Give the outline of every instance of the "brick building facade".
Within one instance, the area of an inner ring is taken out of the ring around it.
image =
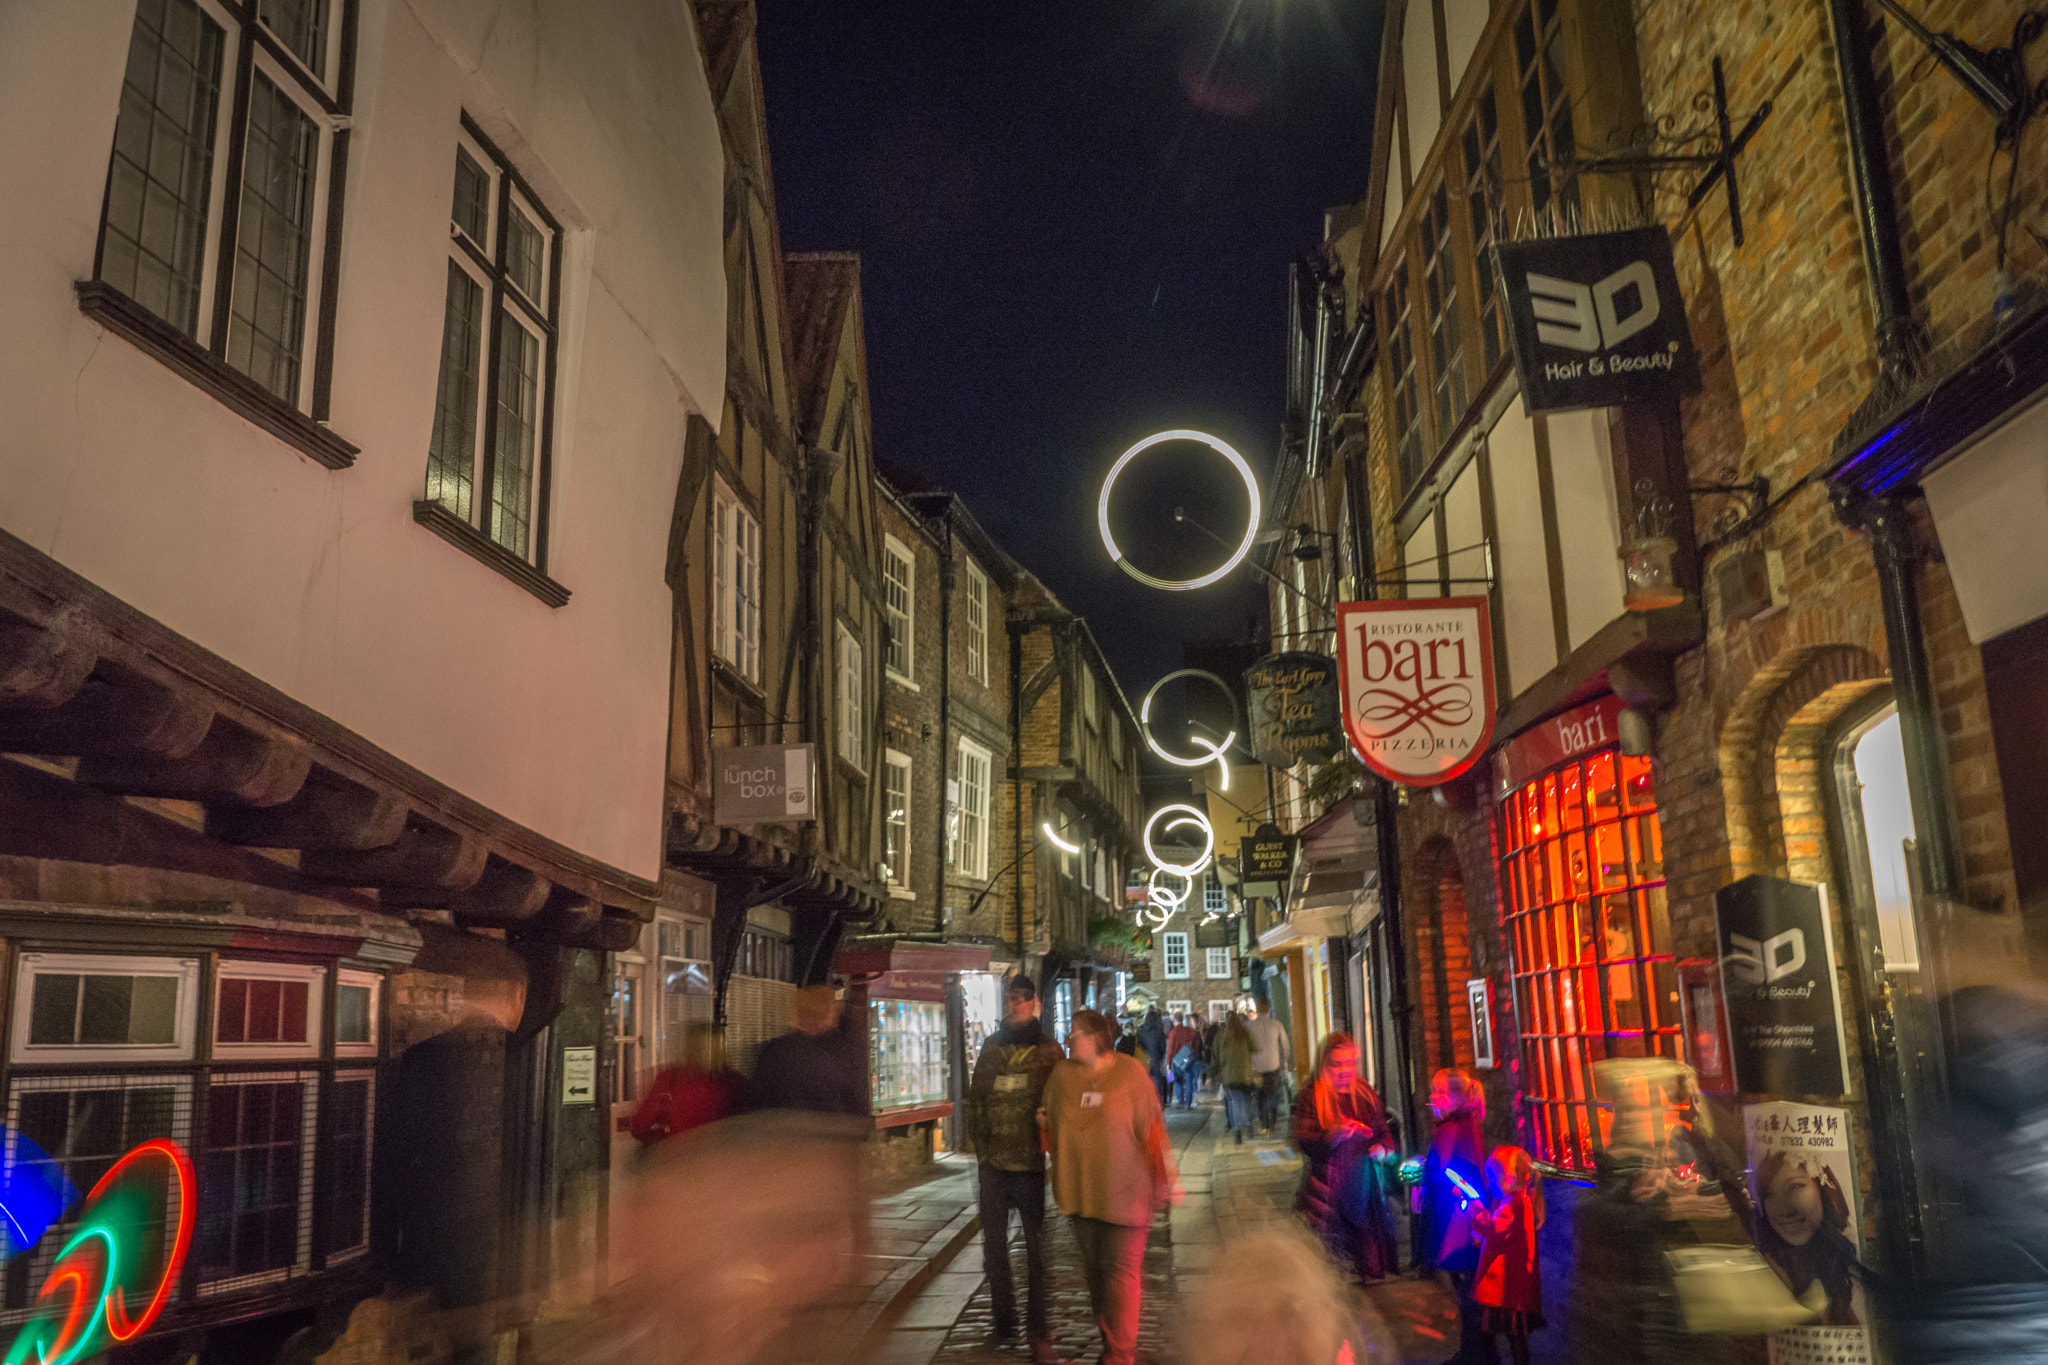
[[[1718,958],[1716,892],[1752,873],[1825,887],[1848,1038],[1845,1096],[1729,1094],[1729,1103],[1788,1098],[1848,1108],[1871,1256],[1893,1266],[1930,1254],[1943,1196],[1913,1170],[1914,1118],[1941,1097],[1921,1058],[1942,1046],[1934,990],[2023,972],[2036,875],[2008,824],[2040,806],[2026,746],[2042,683],[2032,623],[2048,606],[2025,560],[1986,568],[1967,534],[1999,500],[2000,423],[2025,438],[2042,375],[2042,127],[2027,123],[2014,138],[1904,30],[1845,0],[1756,8],[1611,0],[1411,0],[1388,7],[1373,185],[1365,201],[1332,212],[1298,319],[1296,353],[1337,357],[1297,412],[1282,471],[1321,492],[1285,490],[1277,505],[1330,507],[1357,516],[1362,597],[1487,595],[1494,619],[1499,711],[1490,754],[1464,780],[1391,794],[1410,1085],[1491,1051],[1489,1126],[1561,1171],[1586,1171],[1605,1136],[1590,1068],[1603,1058],[1659,1052],[1711,1070],[1714,1049],[1680,1008],[1679,967]],[[1530,416],[1522,412],[1488,245],[1498,237],[1566,235],[1590,224],[1668,227],[1703,387],[1677,404]],[[1737,161],[1744,225],[1739,245],[1722,190],[1689,209],[1694,170],[1627,177],[1584,169],[1585,159],[1693,129],[1719,58],[1735,123],[1772,104]],[[1616,559],[1647,501],[1662,504],[1684,601],[1647,612],[1627,609]],[[1920,5],[1922,21],[1988,50],[2011,42],[2021,4]],[[2002,233],[1984,194],[1988,172],[2001,202],[2015,155],[2012,221]],[[1491,1036],[1475,1036],[1467,989],[1489,983]],[[2048,58],[2038,45],[2020,61],[2037,81]]]

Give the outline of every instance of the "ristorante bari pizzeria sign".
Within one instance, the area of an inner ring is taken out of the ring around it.
[[[1494,726],[1496,703],[1489,608],[1484,596],[1342,603],[1338,608],[1339,660],[1344,725],[1354,748],[1370,768],[1389,780],[1411,786],[1435,786],[1458,778],[1484,754]]]

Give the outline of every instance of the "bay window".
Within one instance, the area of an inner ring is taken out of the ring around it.
[[[197,1209],[188,1267],[176,1301],[227,1297],[343,1264],[367,1252],[380,978],[372,973],[314,965],[212,958],[28,951],[18,955],[4,1110],[7,1129],[41,1149],[7,1147],[8,1161],[55,1163],[78,1191],[90,1190],[124,1153],[151,1139],[170,1139],[190,1154],[197,1182]],[[60,1221],[17,1261],[0,1293],[0,1323],[20,1323],[32,1310],[31,1296],[77,1224]],[[157,1236],[167,1231],[176,1193],[166,1184]]]

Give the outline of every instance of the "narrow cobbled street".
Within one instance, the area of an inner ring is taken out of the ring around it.
[[[1199,1292],[1201,1276],[1216,1265],[1220,1249],[1265,1220],[1288,1215],[1300,1172],[1299,1158],[1285,1143],[1269,1138],[1234,1144],[1223,1126],[1221,1107],[1206,1102],[1195,1110],[1170,1110],[1166,1118],[1188,1192],[1185,1204],[1157,1218],[1146,1250],[1140,1358],[1164,1363],[1180,1359],[1173,1330],[1182,1293]],[[982,1240],[977,1235],[903,1312],[869,1358],[866,1365],[990,1365],[1024,1359],[1022,1347],[992,1348],[986,1342],[993,1322],[988,1288],[981,1272]],[[1432,1283],[1403,1278],[1371,1286],[1365,1296],[1388,1326],[1403,1362],[1436,1362],[1447,1358],[1455,1344],[1455,1314],[1448,1294]],[[1065,1220],[1048,1213],[1053,1339],[1063,1361],[1093,1361],[1101,1348],[1082,1279],[1077,1250]],[[1012,1238],[1013,1268],[1021,1303],[1025,1271],[1021,1241]]]

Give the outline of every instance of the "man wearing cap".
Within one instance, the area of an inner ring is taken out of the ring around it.
[[[1066,1054],[1039,1022],[1040,1005],[1033,981],[1021,974],[1011,978],[1006,988],[1004,1026],[989,1037],[980,1052],[969,1089],[968,1133],[979,1160],[979,1199],[985,1266],[993,1313],[992,1343],[1001,1345],[1016,1338],[1015,1294],[1009,1251],[1009,1214],[1014,1208],[1022,1225],[1027,1265],[1026,1330],[1035,1362],[1057,1361],[1050,1337],[1046,1260],[1043,1236],[1045,1201],[1045,1154],[1037,1117],[1049,1075]]]

